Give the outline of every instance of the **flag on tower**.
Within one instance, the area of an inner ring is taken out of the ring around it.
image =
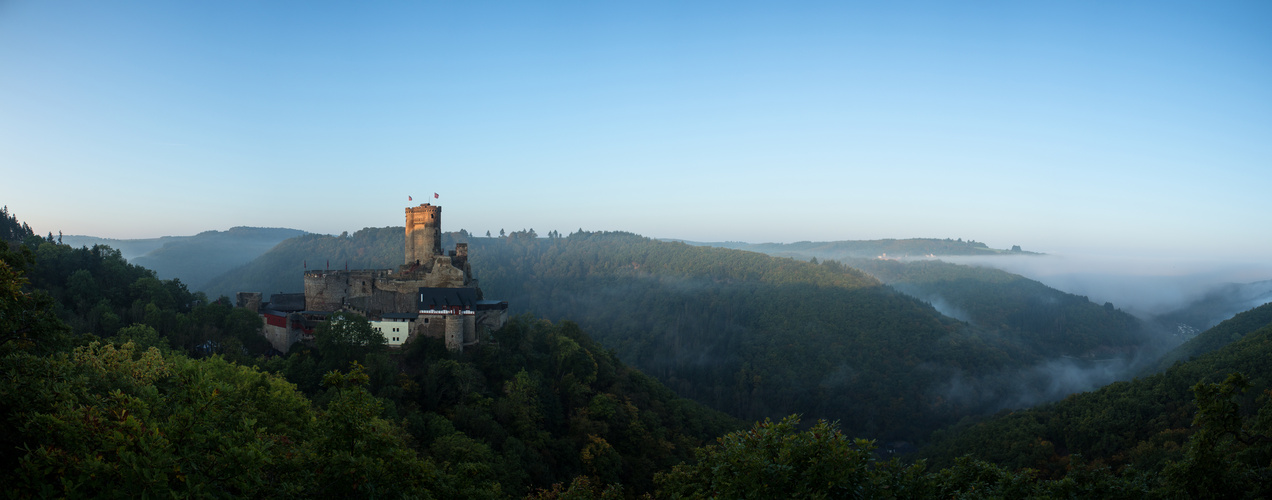
[[[410,196],[408,196],[408,201],[413,201],[413,198]]]
[[[438,192],[437,194],[435,191],[434,196],[434,198],[437,199],[439,198]]]

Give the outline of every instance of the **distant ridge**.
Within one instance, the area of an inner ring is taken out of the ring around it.
[[[190,238],[194,236],[165,236],[157,238],[133,239],[117,239],[83,235],[63,235],[62,242],[74,248],[91,247],[98,245],[105,245],[120,251],[122,256],[126,259],[133,259],[163,246],[164,243],[178,239]]]
[[[792,243],[700,242],[674,240],[697,246],[709,246],[754,251],[776,256],[804,258],[832,259],[890,257],[898,258],[934,256],[1022,255],[1043,255],[1039,253],[1020,250],[1018,247],[1008,250],[993,249],[982,243],[971,240],[926,238],[904,239],[853,240],[822,242],[804,241]]]
[[[124,240],[84,236],[63,236],[63,242],[74,247],[105,245],[117,249],[130,263],[143,266],[155,271],[160,279],[179,279],[192,290],[202,290],[209,280],[226,272],[254,260],[281,242],[307,233],[298,229],[236,226],[224,231],[209,230],[192,236],[166,236],[158,238]]]

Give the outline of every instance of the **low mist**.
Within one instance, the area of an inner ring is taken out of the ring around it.
[[[959,373],[951,377],[947,384],[939,390],[939,394],[946,399],[984,413],[990,413],[1004,409],[1020,409],[1058,400],[1075,393],[1091,391],[1117,381],[1128,380],[1158,359],[1163,352],[1157,348],[1148,348],[1132,355],[1108,359],[1090,360],[1063,356],[1046,360],[1032,366],[993,374],[970,377]]]
[[[1086,296],[1095,303],[1110,302],[1125,311],[1145,319],[1177,311],[1188,307],[1230,284],[1251,284],[1272,279],[1272,263],[1226,262],[1162,258],[1061,254],[1062,255],[940,257],[947,262],[992,267],[1024,276],[1065,292]],[[1272,284],[1237,292],[1233,299],[1232,311],[1223,313],[1229,316],[1269,301],[1261,290],[1272,290]],[[1212,324],[1227,317],[1213,318]],[[1212,325],[1193,325],[1202,328]]]

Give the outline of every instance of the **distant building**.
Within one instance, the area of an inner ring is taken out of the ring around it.
[[[404,264],[395,269],[346,270],[342,271],[316,270],[304,272],[304,294],[275,294],[268,303],[260,303],[260,293],[239,293],[238,300],[240,307],[256,306],[266,323],[263,333],[277,351],[286,352],[297,341],[312,339],[314,324],[335,311],[350,311],[366,316],[390,346],[397,347],[418,335],[444,339],[448,348],[455,351],[477,344],[488,332],[502,327],[507,321],[507,302],[485,300],[468,262],[467,243],[460,243],[448,253],[441,252],[441,207],[427,204],[406,208]]]

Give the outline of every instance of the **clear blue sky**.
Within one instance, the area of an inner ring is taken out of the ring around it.
[[[0,202],[38,231],[126,238],[189,234],[239,225],[285,227],[328,233],[403,224],[402,208],[439,192],[447,230],[626,230],[654,237],[755,242],[926,237],[962,238],[1041,251],[1150,252],[1229,259],[1272,261],[1272,2],[296,2],[92,2],[0,1]]]

